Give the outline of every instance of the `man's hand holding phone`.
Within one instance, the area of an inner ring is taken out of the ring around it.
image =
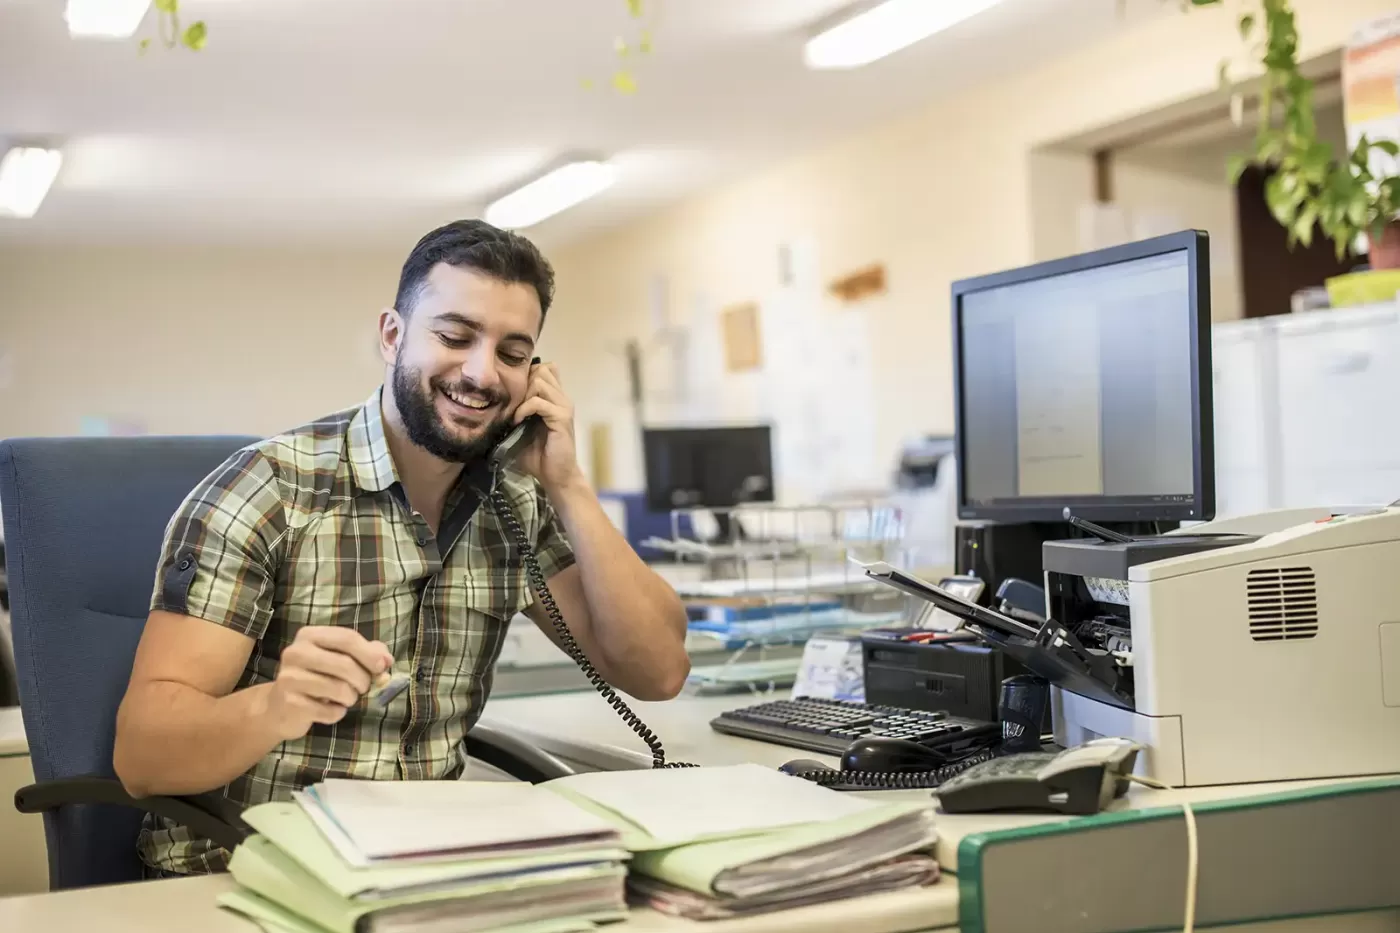
[[[281,662],[268,699],[268,713],[276,724],[277,733],[285,740],[300,738],[315,724],[336,723],[371,689],[376,679],[390,671],[394,659],[383,642],[366,640],[356,629],[331,625],[310,625],[299,629],[293,642],[282,653]]]
[[[516,410],[514,418],[516,425],[531,416],[539,416],[544,423],[543,436],[522,453],[517,461],[521,469],[539,480],[547,493],[562,489],[583,477],[577,461],[573,404],[563,389],[554,363],[534,363],[531,367],[530,378],[525,397]]]

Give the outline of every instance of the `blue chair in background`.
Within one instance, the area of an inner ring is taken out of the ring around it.
[[[218,792],[188,797],[131,798],[116,779],[112,765],[116,713],[125,691],[146,617],[165,526],[187,493],[224,460],[255,437],[13,438],[0,443],[0,486],[19,697],[36,783],[16,793],[16,808],[44,816],[52,890],[137,880],[144,875],[135,848],[143,812],[171,817],[232,850],[248,833],[235,804]],[[469,736],[467,753],[520,779],[536,783],[573,772],[559,760],[511,736],[477,726]]]

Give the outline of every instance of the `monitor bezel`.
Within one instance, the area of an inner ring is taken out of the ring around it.
[[[957,459],[957,513],[958,519],[1007,523],[1063,521],[1066,504],[1076,516],[1095,522],[1143,522],[1210,521],[1215,515],[1214,436],[1211,348],[1209,238],[1205,231],[1187,230],[1020,268],[954,281],[951,295],[954,391],[954,448]],[[967,497],[965,462],[963,363],[963,298],[970,293],[1179,252],[1186,252],[1188,276],[1190,367],[1193,443],[1193,487],[1190,502],[1143,503],[1140,497],[1103,496],[1073,497],[1052,505],[1043,501],[972,504]]]

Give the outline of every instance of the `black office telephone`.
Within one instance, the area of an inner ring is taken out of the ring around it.
[[[957,774],[994,757],[995,751],[989,746],[952,761],[931,748],[903,740],[872,738],[854,742],[843,757],[841,770],[830,769],[816,761],[800,760],[783,766],[784,771],[836,789],[899,789],[936,787]],[[562,647],[597,691],[650,749],[654,768],[689,768],[697,765],[681,762],[667,762],[662,742],[595,669],[570,632],[549,589],[526,532],[497,482],[499,472],[543,433],[545,427],[540,416],[530,416],[510,432],[487,457],[492,471],[491,488],[487,497],[495,514],[502,520],[520,552],[529,581],[551,621]]]
[[[1044,811],[1081,815],[1097,813],[1128,788],[1140,745],[1127,739],[1103,737],[1057,753],[1031,752],[1010,755],[979,764],[948,780],[937,790],[941,807],[947,813],[1009,811]]]

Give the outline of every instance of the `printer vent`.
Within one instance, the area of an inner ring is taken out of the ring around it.
[[[1251,636],[1255,641],[1275,641],[1314,638],[1318,630],[1318,615],[1315,571],[1307,567],[1254,569],[1248,573],[1247,584],[1249,628]]]

